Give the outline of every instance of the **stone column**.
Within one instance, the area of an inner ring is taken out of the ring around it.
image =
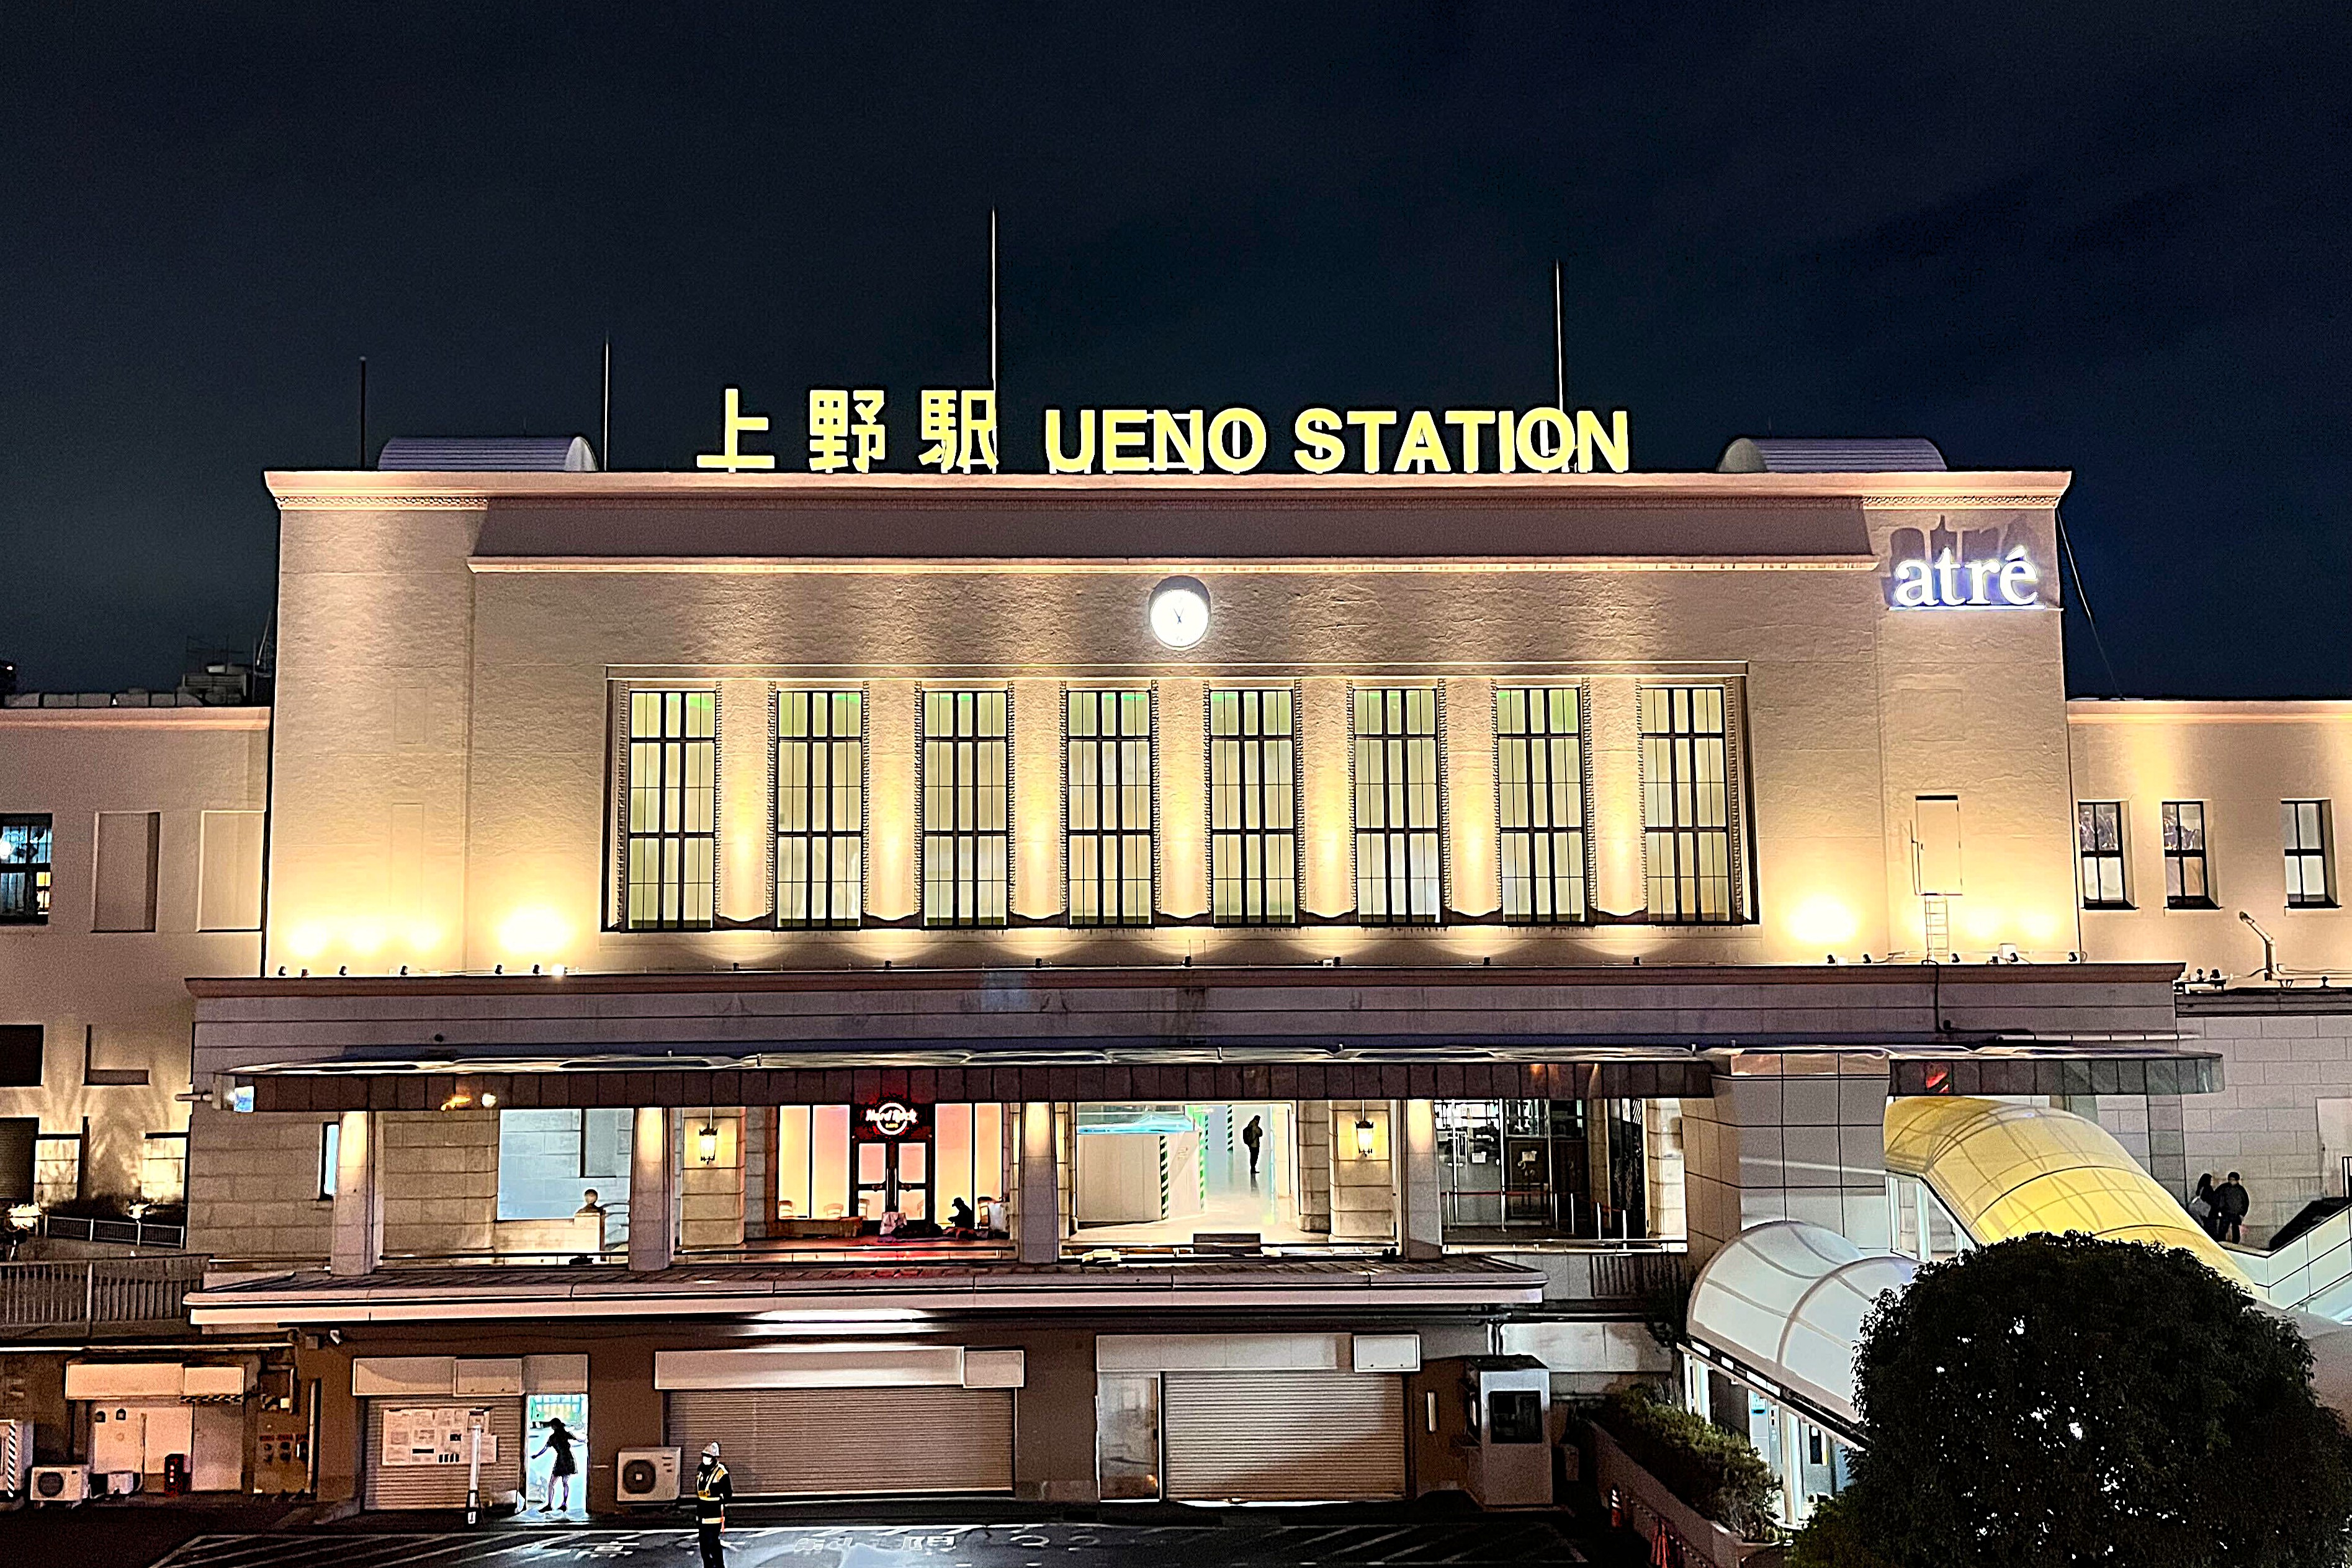
[[[1020,1107],[1019,1150],[1014,1202],[1020,1260],[1025,1263],[1052,1263],[1059,1260],[1059,1198],[1056,1168],[1054,1105],[1049,1102],[1025,1103]]]
[[[654,1271],[670,1267],[676,1243],[679,1185],[677,1179],[671,1138],[672,1112],[667,1107],[639,1106],[634,1113],[628,1265],[633,1271]]]
[[[1406,1259],[1432,1259],[1443,1256],[1443,1222],[1433,1100],[1413,1099],[1399,1102],[1402,1135],[1399,1145],[1397,1179],[1400,1200],[1400,1250]]]
[[[336,1276],[358,1276],[375,1271],[382,1260],[383,1224],[383,1191],[378,1178],[377,1119],[372,1111],[355,1110],[342,1113],[339,1124],[335,1194],[332,1202],[332,1239],[330,1271]]]
[[[1885,1061],[1866,1054],[1746,1053],[1717,1060],[1711,1097],[1682,1101],[1690,1255],[1696,1267],[1746,1228],[1775,1218],[1808,1221],[1839,1232],[1867,1251],[1891,1247],[1883,1134],[1889,1078]]]

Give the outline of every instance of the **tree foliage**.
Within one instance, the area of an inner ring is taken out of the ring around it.
[[[2310,1392],[2310,1353],[2290,1322],[2263,1311],[2188,1252],[2076,1236],[2032,1235],[1922,1269],[1908,1290],[1883,1300],[1868,1319],[1855,1369],[1866,1443],[1847,1500],[1813,1545],[1822,1563],[1883,1559],[1902,1568],[2040,1568],[2110,1563],[2123,1568],[2342,1568],[2352,1542],[2352,1437]],[[1865,1553],[1858,1559],[1825,1555],[1831,1548]]]

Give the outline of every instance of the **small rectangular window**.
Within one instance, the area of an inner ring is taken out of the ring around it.
[[[2184,909],[2210,909],[2217,906],[2211,888],[2206,838],[2205,807],[2202,801],[2168,801],[2161,804],[2161,821],[2165,858],[2168,907]]]
[[[152,932],[155,925],[160,814],[153,812],[100,812],[97,817],[92,931],[105,933]]]
[[[928,927],[1003,926],[1007,919],[1010,850],[1009,693],[981,691],[926,691],[922,696],[922,779],[919,801],[923,921]]]
[[[1288,689],[1212,691],[1208,694],[1212,917],[1219,925],[1290,925],[1297,915],[1297,737],[1294,693]]]
[[[2325,800],[2283,800],[2281,813],[2287,906],[2292,907],[2326,907],[2335,905],[2330,846],[2330,802]]]
[[[1649,918],[1656,922],[1727,923],[1739,918],[1732,827],[1733,802],[1727,696],[1722,686],[1644,686],[1640,693],[1647,907]]]
[[[46,924],[50,914],[52,884],[52,831],[50,815],[43,814],[0,814],[0,924]]]
[[[1504,918],[1518,924],[1576,923],[1587,918],[1580,693],[1576,687],[1501,688],[1496,694],[1501,888]]]
[[[630,929],[705,929],[713,923],[716,859],[716,694],[710,691],[637,691],[629,692],[625,803],[625,925]]]
[[[1443,880],[1439,783],[1438,693],[1433,687],[1357,690],[1352,704],[1355,863],[1358,919],[1365,925],[1438,924],[1443,918]]]
[[[43,1082],[45,1026],[38,1024],[0,1025],[0,1087],[39,1087]]]
[[[200,858],[198,900],[198,928],[205,931],[257,930],[261,925],[265,814],[257,810],[204,810],[200,822]]]
[[[863,693],[789,691],[778,695],[776,909],[778,925],[790,927],[856,927],[862,922],[865,854],[865,745]]]
[[[1153,915],[1152,724],[1150,694],[1147,691],[1078,690],[1066,694],[1066,750],[1068,919],[1073,925],[1147,925]]]
[[[2084,801],[2077,804],[2078,858],[2083,902],[2085,908],[2127,908],[2123,803],[2115,801]]]
[[[321,1199],[331,1199],[336,1196],[339,1168],[341,1124],[338,1119],[322,1123],[320,1130],[320,1146],[317,1189],[317,1197]]]

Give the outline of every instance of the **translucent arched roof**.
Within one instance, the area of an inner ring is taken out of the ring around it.
[[[1883,1292],[1906,1287],[1917,1265],[1912,1260],[1886,1253],[1864,1253],[1843,1235],[1801,1221],[1773,1221],[1748,1229],[1708,1261],[1694,1284],[1686,1325],[1688,1333],[1850,1424],[1855,1422],[1853,1364],[1863,1318]]]
[[[2087,1119],[2047,1107],[1964,1097],[1927,1096],[1890,1100],[1885,1119],[1887,1169],[1925,1180],[1977,1240],[1989,1243],[2032,1233],[2078,1231],[2107,1239],[2146,1242],[2185,1249],[2235,1283],[2249,1285],[2243,1270],[2105,1130]]]

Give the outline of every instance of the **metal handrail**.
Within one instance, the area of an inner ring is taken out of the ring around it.
[[[201,1286],[207,1260],[200,1255],[174,1254],[152,1258],[35,1260],[0,1264],[0,1329],[40,1331],[184,1321],[185,1294]]]

